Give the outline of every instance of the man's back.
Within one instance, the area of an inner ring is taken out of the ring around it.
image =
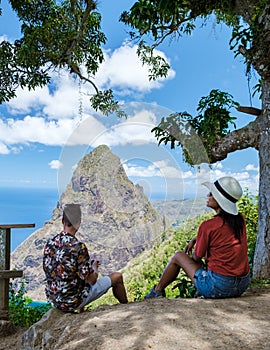
[[[81,303],[84,292],[87,293],[89,286],[85,284],[85,278],[90,272],[88,251],[84,243],[79,242],[75,236],[63,231],[62,232],[49,239],[44,249],[43,267],[46,277],[46,283],[45,292],[48,299],[54,306],[66,311],[72,311]]]

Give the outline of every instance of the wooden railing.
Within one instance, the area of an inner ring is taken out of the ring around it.
[[[10,253],[11,231],[12,228],[28,228],[35,227],[35,224],[17,224],[1,225],[0,223],[0,320],[8,320],[9,316],[9,279],[12,278],[23,277],[23,270],[10,270]]]

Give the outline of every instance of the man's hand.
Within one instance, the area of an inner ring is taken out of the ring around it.
[[[96,260],[92,260],[91,262],[91,266],[94,271],[94,272],[98,273],[98,269],[100,265],[100,261]]]
[[[91,265],[93,272],[87,275],[87,278],[86,276],[85,280],[88,284],[93,285],[95,284],[98,278],[98,267],[100,266],[100,262],[97,260],[91,260]]]

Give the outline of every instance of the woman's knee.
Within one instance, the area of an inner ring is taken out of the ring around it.
[[[184,256],[182,255],[186,255],[185,253],[181,251],[177,251],[174,255],[171,260],[173,261],[171,262],[178,264],[179,260],[182,260],[180,259]]]

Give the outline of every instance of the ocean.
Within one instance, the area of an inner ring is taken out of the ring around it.
[[[50,219],[59,199],[59,194],[57,189],[19,188],[0,188],[0,224],[35,224],[34,228],[11,229],[11,252],[32,233],[43,226],[46,221]]]
[[[35,224],[34,228],[11,229],[11,252],[36,230],[44,226],[44,224],[47,220],[51,219],[53,211],[56,206],[59,199],[59,193],[57,189],[17,188],[0,187],[0,224]],[[164,194],[160,193],[152,194],[150,200],[164,200]]]

